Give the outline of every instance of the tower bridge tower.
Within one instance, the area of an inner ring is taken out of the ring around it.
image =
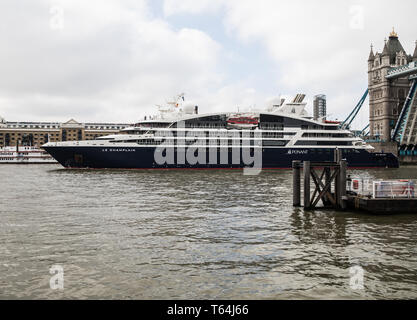
[[[384,47],[381,53],[377,52],[374,54],[372,45],[368,61],[368,77],[370,124],[370,136],[382,142],[387,142],[391,141],[391,132],[394,128],[396,124],[407,95],[411,85],[407,76],[402,78],[386,79],[387,74],[389,69],[405,65],[413,61],[417,61],[417,41],[416,48],[413,55],[408,55],[400,43],[397,33],[393,29],[385,43]]]

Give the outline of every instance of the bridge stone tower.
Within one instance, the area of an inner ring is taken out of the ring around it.
[[[410,83],[407,77],[390,80],[385,78],[389,69],[395,67],[405,65],[412,61],[417,61],[417,43],[413,56],[407,54],[399,41],[397,33],[394,30],[390,33],[388,41],[386,39],[382,53],[376,52],[374,55],[372,45],[368,61],[368,77],[370,124],[370,134],[371,138],[381,141],[382,143],[391,141],[391,131],[395,126],[410,87]]]

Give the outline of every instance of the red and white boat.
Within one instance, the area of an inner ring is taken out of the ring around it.
[[[227,123],[228,127],[239,129],[252,129],[258,127],[259,123],[259,118],[255,116],[251,115],[232,115],[227,119]]]

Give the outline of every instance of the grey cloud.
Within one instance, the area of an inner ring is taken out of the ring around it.
[[[215,79],[215,68],[219,46],[201,31],[184,29],[176,31],[164,22],[150,16],[145,5],[138,5],[139,2],[109,0],[104,3],[96,1],[90,2],[75,1],[60,1],[64,14],[63,29],[51,28],[51,9],[55,4],[49,1],[2,1],[0,9],[0,38],[7,39],[7,45],[0,50],[0,114],[9,120],[42,120],[46,118],[56,117],[62,120],[73,117],[87,121],[131,121],[146,113],[154,112],[153,104],[162,103],[166,95],[172,95],[187,88],[208,87]]]

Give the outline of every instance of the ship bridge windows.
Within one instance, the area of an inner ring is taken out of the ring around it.
[[[195,118],[173,123],[170,127],[176,128],[178,127],[185,126],[185,128],[226,128],[227,120],[225,113],[220,115],[216,115],[200,117]]]
[[[284,117],[275,115],[264,114],[260,114],[260,122],[263,123],[283,123],[284,121]]]
[[[323,130],[324,127],[312,122],[304,120],[287,117],[278,116],[274,115],[265,115],[261,114],[260,119],[260,128],[265,129],[276,126],[280,131],[284,128],[300,128],[303,130],[313,129],[316,130]]]

